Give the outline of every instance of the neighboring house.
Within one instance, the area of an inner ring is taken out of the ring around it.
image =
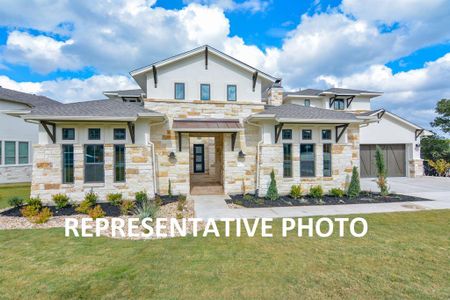
[[[270,173],[274,169],[280,193],[288,193],[292,185],[301,183],[304,190],[320,184],[326,190],[335,187],[346,188],[351,177],[352,167],[360,167],[360,150],[366,156],[372,153],[364,145],[397,144],[388,138],[361,137],[362,133],[371,135],[387,126],[393,135],[395,131],[413,132],[402,141],[406,151],[417,150],[415,146],[423,132],[417,132],[408,121],[384,119],[389,113],[382,111],[371,111],[370,100],[381,93],[347,89],[307,90],[296,92],[284,92],[280,79],[265,73],[208,46],[203,46],[131,72],[141,90],[117,91],[104,92],[110,99],[75,103],[44,108],[34,107],[29,114],[20,114],[25,120],[41,122],[38,142],[34,147],[32,195],[48,200],[55,193],[66,193],[74,200],[81,200],[86,192],[92,189],[102,197],[113,191],[121,192],[126,197],[132,197],[136,191],[146,190],[150,194],[168,194],[170,185],[172,194],[221,193],[266,193],[270,180]],[[419,175],[421,162],[415,152],[404,156],[405,176]],[[388,158],[388,169],[392,168],[392,160]],[[370,176],[371,169],[361,172]]]
[[[60,103],[46,97],[29,94],[7,89],[0,87],[0,184],[5,183],[31,182],[32,160],[32,144],[38,143],[38,125],[24,122],[17,118],[6,114],[6,112],[22,112],[30,111],[32,108],[58,104]]]

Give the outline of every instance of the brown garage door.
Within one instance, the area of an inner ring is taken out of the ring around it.
[[[387,169],[388,177],[401,177],[406,176],[405,164],[406,160],[405,151],[405,144],[387,144],[385,145],[378,145],[383,151],[384,156]],[[360,145],[360,153],[361,173],[361,177],[376,177],[375,154],[376,149],[376,145]]]

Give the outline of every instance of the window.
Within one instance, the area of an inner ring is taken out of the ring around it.
[[[19,162],[17,163],[22,164],[28,164],[29,162],[29,143],[27,142],[19,142]]]
[[[334,102],[334,109],[337,110],[344,110],[345,108],[344,99],[336,99]]]
[[[16,163],[16,142],[12,141],[6,141],[4,142],[5,152],[5,165],[17,164]]]
[[[310,107],[310,99],[305,99],[304,102],[304,106],[306,107]]]
[[[183,83],[175,83],[175,99],[181,100],[185,99],[185,84]]]
[[[62,140],[74,140],[75,138],[75,129],[73,128],[62,128]]]
[[[292,138],[292,129],[283,129],[282,132],[282,139],[287,140],[291,140]]]
[[[323,144],[323,176],[326,177],[330,177],[332,176],[331,163],[331,149],[332,145],[330,144]]]
[[[74,181],[74,149],[73,145],[69,144],[64,144],[66,145],[62,145],[63,159],[63,175],[62,173],[63,178],[62,179],[63,183],[73,183]]]
[[[322,139],[325,140],[331,140],[332,136],[331,138],[331,130],[329,129],[325,129],[323,130],[322,131]]]
[[[125,140],[126,138],[126,129],[124,128],[114,128],[114,130],[113,134],[114,140]]]
[[[89,128],[88,131],[88,139],[91,140],[100,140],[101,134],[100,129],[98,128]]]
[[[314,177],[315,175],[315,159],[314,148],[314,144],[301,144],[300,147],[300,176],[303,177]]]
[[[283,177],[292,177],[292,144],[283,144]]]
[[[210,84],[201,84],[200,87],[200,99],[203,100],[210,100]]]
[[[302,139],[305,140],[311,140],[312,138],[312,130],[308,130],[304,129],[306,130],[302,130]]]
[[[237,89],[236,85],[227,85],[227,100],[230,101],[236,101],[237,99]]]
[[[115,145],[114,148],[114,181],[117,182],[125,182],[125,145]]]
[[[2,142],[0,139],[0,166],[2,163]]]
[[[91,183],[100,182],[104,182],[104,145],[85,145],[85,183],[93,182]]]

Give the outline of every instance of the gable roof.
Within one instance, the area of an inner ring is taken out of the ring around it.
[[[146,94],[144,92],[142,89],[130,89],[128,90],[122,90],[108,91],[104,91],[103,94],[108,97],[140,97]]]
[[[156,62],[152,64],[136,69],[130,72],[130,74],[136,81],[142,89],[145,89],[143,82],[139,77],[148,72],[152,71],[153,67],[158,68],[170,64],[174,63],[202,52],[212,53],[221,58],[250,72],[258,72],[258,76],[263,77],[272,82],[280,82],[281,79],[268,74],[239,60],[216,49],[208,45],[204,45],[193,49],[176,55]]]
[[[23,119],[34,120],[78,120],[87,121],[91,120],[118,121],[134,121],[139,117],[163,117],[164,115],[151,110],[145,109],[143,105],[139,105],[135,103],[130,103],[119,100],[114,100],[105,99],[101,100],[97,100],[71,103],[59,105],[53,105],[45,107],[39,107],[33,108],[29,114],[23,115]]]
[[[6,100],[12,102],[24,104],[30,107],[36,107],[49,105],[62,104],[59,102],[46,97],[17,91],[0,87],[0,100]]]
[[[366,96],[377,97],[383,94],[380,92],[376,92],[364,90],[349,89],[339,88],[331,88],[326,90],[314,89],[307,89],[291,92],[285,92],[284,95],[285,97],[296,96],[302,96],[300,97],[307,96],[316,97],[320,96],[333,95],[362,96]]]

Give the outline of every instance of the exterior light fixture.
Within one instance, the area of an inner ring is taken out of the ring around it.
[[[174,152],[170,152],[169,157],[169,159],[174,160],[172,159],[176,159],[176,156]]]
[[[246,155],[241,149],[238,154],[238,157],[241,158],[245,158]]]

